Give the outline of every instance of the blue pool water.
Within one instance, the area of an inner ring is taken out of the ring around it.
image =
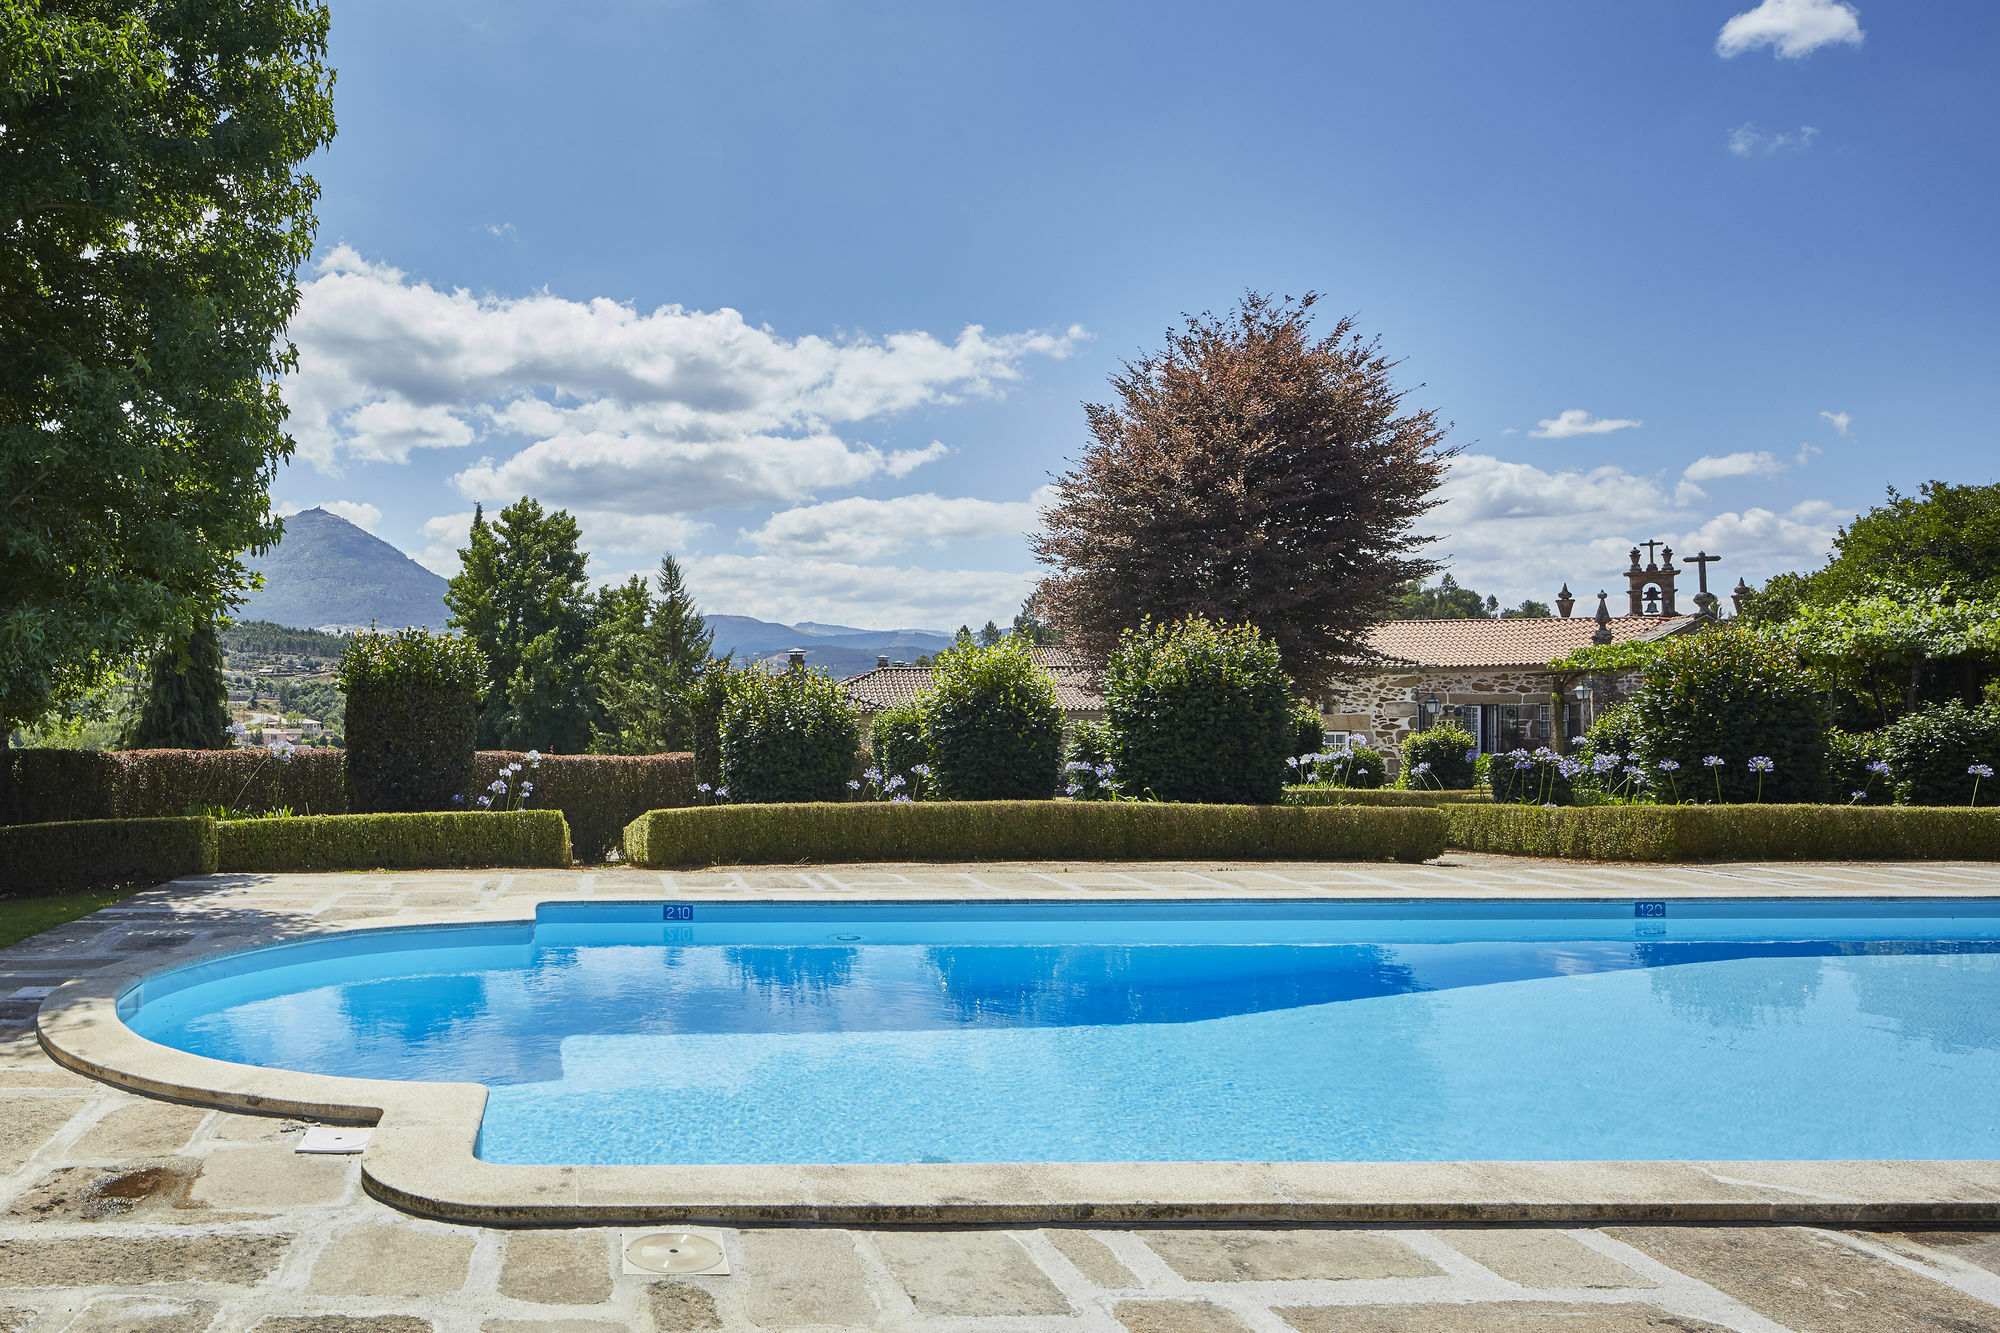
[[[219,1059],[326,1074],[486,1083],[490,1091],[478,1152],[491,1162],[580,1164],[930,1161],[2000,1158],[2000,900],[1619,900],[1583,902],[1179,902],[549,904],[528,924],[354,933],[242,953],[145,980],[119,1002],[125,1022],[150,1040]]]

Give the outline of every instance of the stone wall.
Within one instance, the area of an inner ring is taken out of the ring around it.
[[[1354,741],[1393,753],[1418,727],[1419,698],[1435,693],[1446,718],[1452,708],[1475,704],[1485,708],[1517,707],[1521,719],[1533,724],[1526,744],[1560,746],[1565,718],[1555,710],[1546,726],[1539,721],[1539,706],[1552,703],[1550,693],[1557,680],[1545,667],[1517,667],[1463,668],[1416,667],[1373,671],[1331,688],[1322,703],[1326,728],[1350,733]],[[1635,671],[1591,678],[1594,694],[1590,704],[1579,705],[1572,697],[1568,705],[1568,734],[1579,734],[1597,712],[1628,695],[1639,679]]]

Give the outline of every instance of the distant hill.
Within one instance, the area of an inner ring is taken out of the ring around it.
[[[789,626],[742,616],[712,615],[703,618],[715,635],[714,652],[718,655],[734,651],[738,665],[759,661],[783,663],[791,648],[805,649],[807,665],[825,670],[840,678],[873,668],[881,654],[908,663],[920,655],[932,654],[949,645],[951,636],[933,631],[912,629],[876,630],[802,622]]]
[[[386,629],[420,626],[442,631],[449,618],[443,600],[446,580],[415,562],[397,548],[324,509],[314,508],[285,518],[285,535],[277,548],[245,562],[265,576],[265,586],[252,594],[234,614],[238,621],[264,620],[291,627],[312,628],[327,625],[367,627],[371,621]]]

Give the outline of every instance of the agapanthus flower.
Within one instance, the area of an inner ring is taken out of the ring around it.
[[[862,784],[859,779],[851,779],[846,784],[849,790],[859,790]]]
[[[1430,762],[1421,762],[1415,766],[1414,772],[1421,774],[1428,773],[1431,768]]]
[[[529,764],[538,766],[542,759],[538,750],[531,749],[527,754],[526,758]]]
[[[1993,778],[1994,771],[1991,766],[1983,763],[1975,763],[1968,767],[1968,774],[1983,779]]]
[[[534,789],[533,784],[529,782],[523,782],[520,789],[520,794],[525,797],[531,794]]]
[[[1858,801],[1866,798],[1867,794],[1865,790],[1856,790],[1851,793],[1850,799]]]
[[[1867,771],[1878,776],[1887,776],[1890,771],[1890,767],[1886,760],[1877,759],[1868,763],[1865,767]]]
[[[1476,748],[1465,752],[1465,761],[1468,763],[1476,763],[1478,755]]]
[[[1516,770],[1531,770],[1535,765],[1534,760],[1525,756],[1514,761],[1513,766]]]
[[[873,767],[864,770],[863,777],[870,782],[879,781],[882,775],[880,769]]]
[[[1768,756],[1754,756],[1747,761],[1747,766],[1750,771],[1760,773],[1768,773],[1774,771],[1776,765]]]
[[[719,797],[726,797],[730,791],[727,786],[719,786],[715,788],[715,794]]]
[[[932,775],[932,769],[928,764],[920,763],[912,766],[910,771],[917,776],[928,777]]]
[[[1646,770],[1637,765],[1628,765],[1622,770],[1627,777],[1642,782],[1647,778]]]
[[[452,799],[454,804],[463,804],[465,799],[464,793],[454,794]]]
[[[477,804],[483,808],[490,807],[491,803],[491,797],[483,794],[477,798]]]
[[[507,784],[504,780],[497,778],[488,786],[488,791],[496,794],[503,793],[506,789]]]
[[[913,803],[913,798],[906,794],[899,794],[891,798],[891,803]]]
[[[1678,761],[1671,759],[1664,759],[1658,762],[1659,769],[1666,772],[1672,772],[1677,771],[1680,767]]]
[[[1703,765],[1712,768],[1724,765],[1726,761],[1720,756],[1710,755],[1703,759]]]
[[[705,783],[697,783],[696,791],[706,794],[712,791],[711,784]]]

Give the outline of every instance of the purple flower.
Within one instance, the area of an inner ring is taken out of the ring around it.
[[[849,790],[858,791],[862,785],[859,780],[849,780],[846,785]]]
[[[1754,756],[1747,761],[1747,766],[1750,771],[1760,773],[1769,773],[1774,771],[1776,764],[1767,756]]]
[[[1866,799],[1867,793],[1863,790],[1852,791],[1850,800],[1857,800]]]
[[[1708,755],[1702,761],[1705,766],[1713,768],[1724,765],[1726,761],[1722,757],[1714,755]]]
[[[911,767],[911,773],[923,777],[929,777],[932,771],[929,765],[920,763]]]
[[[1981,779],[1993,778],[1994,772],[1992,767],[1983,763],[1975,763],[1968,768],[1968,774]]]
[[[484,809],[491,806],[491,797],[483,794],[477,798],[477,804]]]
[[[1878,759],[1868,763],[1865,767],[1867,771],[1878,776],[1888,776],[1891,767],[1885,760]]]
[[[487,790],[495,794],[500,794],[505,792],[507,784],[503,779],[496,778],[492,783],[490,783]]]
[[[452,798],[454,804],[463,804],[465,800],[464,793],[456,794]]]
[[[1465,761],[1468,763],[1476,763],[1479,752],[1475,749],[1465,751]]]
[[[1659,762],[1658,766],[1660,770],[1668,772],[1677,771],[1680,767],[1679,763],[1675,760],[1671,759],[1664,759]]]
[[[1431,768],[1430,762],[1422,762],[1415,766],[1414,772],[1420,774],[1428,773]]]
[[[520,794],[524,797],[530,795],[534,789],[532,782],[523,782],[520,789]]]
[[[711,785],[707,783],[698,783],[696,789],[697,791],[706,794],[712,791]]]

